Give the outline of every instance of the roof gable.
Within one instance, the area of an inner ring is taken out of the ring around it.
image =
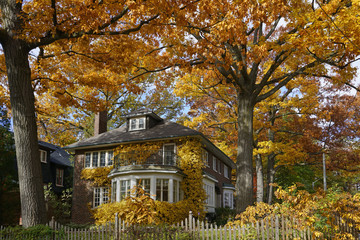
[[[50,151],[50,162],[60,165],[67,166],[71,166],[70,159],[70,154],[68,154],[65,150],[58,146],[42,141],[38,141],[40,147],[42,148]]]

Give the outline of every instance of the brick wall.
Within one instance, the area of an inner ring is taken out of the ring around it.
[[[206,172],[210,174],[215,177],[218,181],[219,182],[214,185],[218,187],[219,187],[220,192],[221,196],[220,204],[215,207],[223,207],[223,183],[231,184],[231,179],[224,176],[224,163],[222,162],[217,158],[217,167],[217,171],[213,170],[213,153],[212,155],[209,151],[208,156],[208,160],[209,166],[208,166],[203,170]],[[231,168],[232,167],[228,166],[228,170],[230,175],[231,175]]]
[[[94,125],[94,136],[96,136],[107,131],[107,111],[102,111],[95,114]]]
[[[90,182],[81,178],[81,171],[84,166],[84,159],[85,159],[83,151],[76,151],[74,166],[74,173],[73,178],[74,182],[73,189],[72,210],[72,214],[71,219],[73,223],[82,224],[89,223],[93,223],[94,221],[91,216],[89,209],[89,203],[93,204],[92,203],[93,199],[93,189]]]

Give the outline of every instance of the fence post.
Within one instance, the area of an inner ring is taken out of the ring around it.
[[[275,239],[278,240],[280,239],[279,228],[279,216],[277,215],[275,215],[275,235],[276,233]]]
[[[56,233],[55,224],[55,219],[53,215],[51,218],[50,224],[50,228],[51,227],[53,231],[52,232],[52,239],[55,239],[56,238],[55,231]]]
[[[115,213],[115,221],[114,225],[115,223],[114,230],[114,236],[116,240],[118,240],[118,213]]]
[[[191,233],[193,229],[192,228],[192,217],[193,219],[192,211],[189,211],[189,222],[188,220],[189,226],[189,230]]]

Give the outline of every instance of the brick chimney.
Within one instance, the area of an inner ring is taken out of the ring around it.
[[[107,111],[100,111],[102,112],[98,112],[95,114],[94,127],[94,136],[96,136],[107,131]]]

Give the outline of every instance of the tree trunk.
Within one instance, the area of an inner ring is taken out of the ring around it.
[[[254,200],[253,183],[253,159],[252,161],[253,153],[253,111],[254,105],[251,96],[247,96],[242,92],[238,92],[238,134],[237,157],[236,163],[237,167],[236,192],[236,209],[238,213],[243,212],[247,206],[252,205]]]
[[[264,198],[264,194],[263,169],[262,161],[261,156],[260,154],[257,154],[256,159],[256,179],[257,185],[256,198],[257,202],[263,202]]]
[[[10,94],[16,152],[16,156],[18,168],[22,220],[23,226],[27,227],[45,223],[46,217],[41,166],[38,145],[36,120],[35,115],[34,94],[31,82],[31,72],[28,59],[29,50],[26,44],[22,40],[10,37],[2,41],[2,46],[4,51]]]
[[[273,194],[273,188],[272,184],[274,183],[275,171],[275,155],[276,154],[272,153],[268,155],[267,174],[267,202],[268,204],[272,204]],[[274,131],[270,129],[269,130],[269,140],[273,142],[274,142]]]

